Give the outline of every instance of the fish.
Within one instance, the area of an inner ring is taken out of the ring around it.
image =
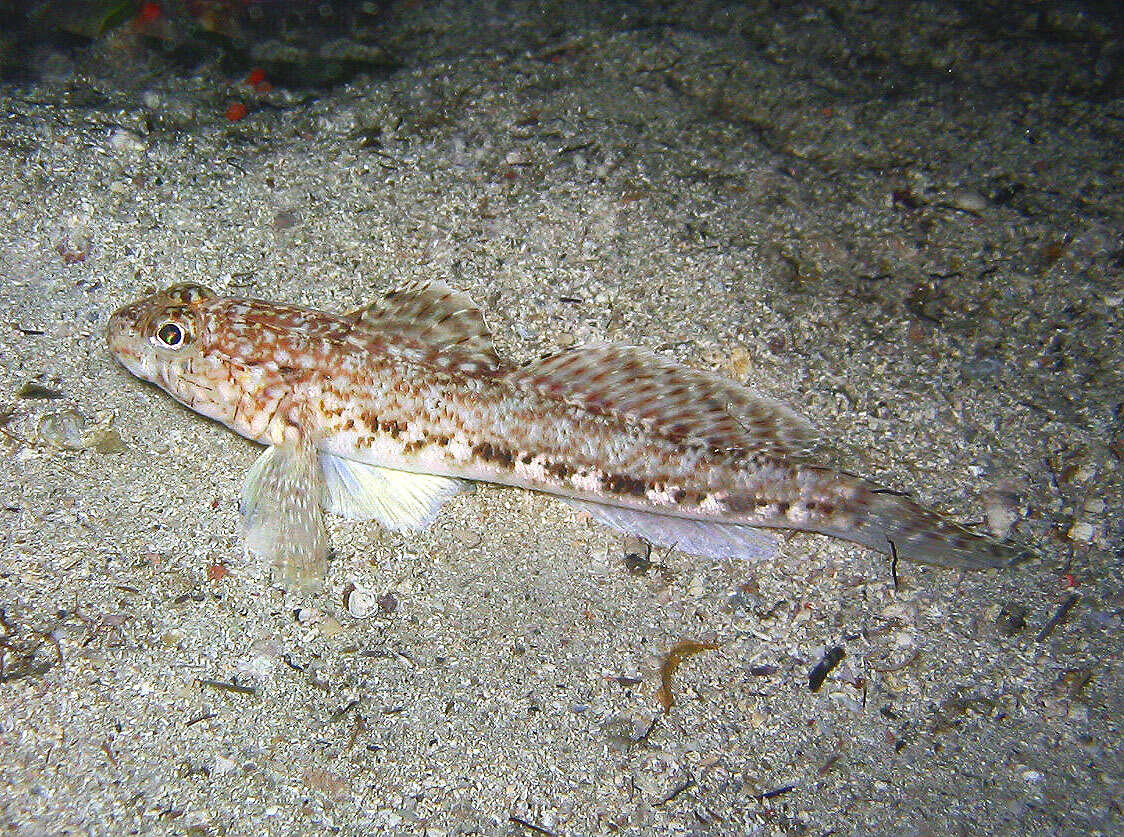
[[[647,349],[608,343],[574,346],[521,365],[499,357],[481,310],[466,293],[435,280],[407,284],[350,313],[338,314],[298,306],[222,295],[191,281],[173,285],[119,308],[108,320],[105,336],[110,353],[132,374],[157,386],[188,408],[266,447],[245,476],[240,502],[245,551],[270,567],[272,582],[291,591],[316,592],[326,580],[328,549],[323,512],[355,520],[375,520],[393,532],[426,528],[446,502],[481,481],[556,495],[616,530],[707,558],[760,560],[777,552],[776,530],[801,530],[851,541],[887,555],[957,569],[1004,568],[1027,556],[1018,546],[977,533],[905,496],[823,462],[819,433],[790,407],[711,372],[690,368]]]

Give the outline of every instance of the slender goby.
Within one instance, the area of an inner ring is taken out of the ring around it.
[[[909,559],[956,568],[996,568],[1013,562],[1018,551],[860,478],[815,463],[813,428],[785,406],[712,374],[687,368],[646,350],[609,344],[572,348],[519,367],[497,356],[482,316],[468,296],[437,281],[403,287],[356,311],[341,315],[260,300],[223,297],[198,284],[178,284],[121,308],[109,320],[106,337],[110,351],[132,374],[154,383],[186,406],[267,447],[248,473],[241,498],[247,549],[272,564],[276,581],[290,588],[317,589],[325,576],[327,546],[320,508],[353,519],[376,519],[393,530],[417,529],[429,523],[445,501],[477,480],[548,492],[580,505],[607,525],[686,552],[714,557],[760,557],[771,553],[776,541],[761,529],[797,529],[830,535]]]

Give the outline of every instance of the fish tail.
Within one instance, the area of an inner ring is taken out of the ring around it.
[[[972,531],[902,495],[874,488],[864,488],[854,499],[848,524],[818,530],[871,548],[886,554],[913,561],[957,569],[982,569],[1010,567],[1030,557],[1030,553],[1020,546]]]

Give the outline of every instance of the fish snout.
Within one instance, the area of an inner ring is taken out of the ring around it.
[[[143,378],[147,378],[142,368],[146,341],[143,333],[146,305],[147,300],[140,300],[121,307],[109,317],[105,331],[106,346],[112,355],[132,373]]]
[[[128,339],[139,337],[140,306],[135,302],[120,308],[109,317],[105,331],[106,342],[111,351],[117,353],[117,347],[123,346]]]

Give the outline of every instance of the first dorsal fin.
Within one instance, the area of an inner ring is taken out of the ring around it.
[[[764,397],[716,375],[686,367],[641,348],[612,345],[590,345],[562,351],[509,373],[508,380],[516,386],[531,388],[593,412],[641,421],[651,430],[673,440],[705,444],[716,454],[742,455],[758,452],[793,459],[803,456],[816,443],[813,426],[779,402]]]
[[[375,302],[348,315],[353,321],[353,332],[365,341],[383,350],[442,371],[471,375],[497,373],[504,366],[495,351],[490,333],[479,309],[467,294],[452,288],[440,281],[411,283],[388,293]]]

